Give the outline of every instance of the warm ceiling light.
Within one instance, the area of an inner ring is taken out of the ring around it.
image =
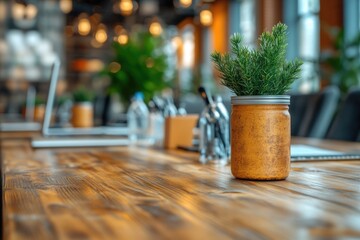
[[[125,33],[121,33],[123,34],[120,34],[117,38],[118,43],[122,45],[123,45],[127,44],[128,40],[128,35]]]
[[[103,28],[101,28],[97,30],[95,34],[95,40],[100,43],[102,44],[106,42],[107,38],[108,38],[106,30]]]
[[[123,15],[131,15],[133,11],[134,7],[133,1],[131,0],[120,0],[119,5],[120,10]]]
[[[181,6],[186,8],[192,5],[192,0],[179,0]]]
[[[210,26],[212,24],[213,20],[213,16],[211,11],[206,9],[200,12],[200,23],[205,26]]]
[[[27,18],[30,19],[34,19],[36,17],[37,13],[37,7],[34,5],[31,4],[27,5],[25,10]]]
[[[123,45],[127,44],[129,36],[128,38],[128,35],[126,29],[121,26],[122,25],[117,25],[115,28],[115,32],[117,35],[114,39],[115,42],[116,40],[119,44]]]
[[[12,14],[14,19],[17,20],[30,19],[30,20],[35,18],[37,14],[37,10],[38,11],[36,6],[32,4],[30,4],[26,6],[22,4],[16,3],[15,3],[12,8]]]
[[[80,18],[78,25],[78,30],[79,34],[85,36],[89,34],[91,30],[91,26],[90,22],[87,17],[82,17],[84,18]]]
[[[161,24],[157,21],[155,21],[151,23],[149,29],[149,31],[152,35],[157,36],[161,35],[161,34],[163,31]]]
[[[14,5],[13,3],[12,10],[12,15],[14,19],[19,20],[24,18],[26,9],[25,5],[17,3],[15,3]]]
[[[62,11],[62,12],[66,14],[72,11],[73,5],[72,0],[60,0],[60,8]]]

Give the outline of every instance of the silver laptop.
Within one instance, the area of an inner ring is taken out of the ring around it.
[[[51,118],[54,107],[54,103],[56,96],[56,91],[60,70],[60,62],[57,58],[53,65],[50,81],[49,91],[46,106],[44,119],[42,127],[42,131],[43,137],[32,138],[32,146],[36,148],[47,147],[81,147],[110,146],[127,145],[129,144],[128,135],[128,130],[127,126],[112,126],[110,127],[104,126],[88,128],[75,128],[69,127],[63,128],[51,126]]]
[[[25,118],[23,117],[19,114],[5,114],[0,116],[0,131],[5,132],[9,132],[30,131],[37,131],[41,130],[41,125],[39,122],[35,122],[34,119],[34,109],[35,105],[36,89],[32,86],[30,85],[27,90],[26,99],[26,107]]]
[[[352,152],[344,152],[332,150],[327,149],[318,147],[299,144],[294,144],[292,145],[291,146],[291,161],[309,161],[314,160],[318,161],[327,160],[359,160],[360,158],[360,149],[357,150]]]

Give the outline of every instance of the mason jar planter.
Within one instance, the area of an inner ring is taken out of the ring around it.
[[[33,120],[37,122],[42,122],[44,118],[45,112],[45,104],[40,104],[35,106],[34,105],[33,112]],[[27,108],[25,107],[24,106],[21,110],[21,114],[23,118],[24,118],[28,117],[26,116]]]
[[[290,116],[288,109],[290,102],[290,96],[285,95],[275,96],[235,96],[231,98],[232,109],[231,118],[231,146],[232,150],[231,157],[231,169],[232,173],[236,178],[254,180],[282,180],[288,177],[290,170],[290,145],[291,139]]]
[[[71,122],[73,127],[84,128],[93,126],[93,106],[91,102],[78,102],[80,103],[75,103],[72,108],[72,118]]]
[[[42,122],[44,118],[45,112],[45,104],[39,104],[41,105],[36,105],[34,108],[34,120],[38,122]]]

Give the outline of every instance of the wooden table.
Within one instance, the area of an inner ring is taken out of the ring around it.
[[[236,180],[231,175],[229,166],[201,165],[197,160],[196,154],[179,151],[164,151],[131,147],[122,147],[82,149],[60,149],[34,150],[30,147],[28,139],[2,139],[2,167],[3,239],[10,239],[307,239],[311,238],[328,239],[346,238],[353,239],[360,238],[360,160],[348,161],[302,162],[293,163],[291,173],[286,181],[273,181],[261,182]],[[301,140],[303,141],[339,149],[360,149],[360,143],[346,145],[345,143]]]

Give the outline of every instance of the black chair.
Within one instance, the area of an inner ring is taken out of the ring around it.
[[[309,100],[312,96],[312,94],[292,94],[291,97],[291,102],[289,107],[289,111],[291,116],[291,135],[294,136],[298,136],[302,121],[305,115]]]
[[[344,102],[342,103],[338,112],[336,115],[334,120],[326,136],[327,139],[341,140],[350,141],[360,141],[360,88],[357,88],[350,91],[345,98]]]
[[[327,132],[332,120],[337,107],[340,95],[340,92],[338,88],[334,86],[330,86],[316,93],[301,95],[293,95],[291,98],[290,111],[292,119],[292,135],[295,136],[315,138],[324,138]]]

